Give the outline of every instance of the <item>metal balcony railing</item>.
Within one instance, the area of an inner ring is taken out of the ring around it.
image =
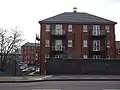
[[[52,46],[52,51],[64,51],[65,50],[65,46]]]
[[[99,52],[107,50],[106,49],[105,45],[104,47],[94,48],[93,49],[94,52]]]
[[[65,36],[66,34],[65,30],[52,30],[52,35],[57,36]]]
[[[106,31],[104,30],[100,30],[100,32],[96,32],[92,31],[92,36],[106,36]]]

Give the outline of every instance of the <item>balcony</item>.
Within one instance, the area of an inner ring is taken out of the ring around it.
[[[102,53],[108,52],[106,50],[106,47],[104,46],[96,49],[94,48],[93,47],[92,52],[95,54],[99,53],[97,54]]]
[[[66,34],[65,30],[52,30],[51,34],[53,35],[51,36],[66,36]]]
[[[52,46],[51,50],[52,48],[52,51],[58,52],[62,52],[65,51],[65,46]]]
[[[103,37],[107,35],[105,30],[100,30],[100,32],[92,32],[92,37]]]

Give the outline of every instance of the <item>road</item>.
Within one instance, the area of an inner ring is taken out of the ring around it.
[[[27,83],[0,83],[0,90],[107,90],[109,89],[114,90],[112,89],[116,90],[114,89],[120,90],[120,81],[43,81],[45,82],[41,82]]]

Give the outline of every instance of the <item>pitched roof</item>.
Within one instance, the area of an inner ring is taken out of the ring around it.
[[[116,49],[120,49],[120,41],[116,41]]]
[[[61,14],[58,14],[58,15],[42,20],[43,21],[39,21],[39,23],[77,23],[80,24],[80,23],[84,24],[82,23],[86,24],[90,24],[94,23],[95,24],[100,24],[100,23],[104,24],[102,23],[107,24],[116,24],[116,22],[106,19],[96,16],[91,14],[79,12],[65,12]]]
[[[28,42],[21,46],[22,47],[27,46],[31,46],[35,47],[35,43],[32,43]],[[38,46],[38,43],[37,44]]]

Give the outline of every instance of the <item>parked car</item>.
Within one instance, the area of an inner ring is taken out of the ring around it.
[[[30,68],[26,68],[21,71],[23,72],[30,70],[28,69]]]

